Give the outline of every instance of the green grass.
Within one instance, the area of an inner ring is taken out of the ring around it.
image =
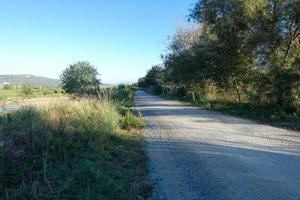
[[[117,87],[119,88],[115,88],[112,94],[112,99],[118,102],[118,109],[122,116],[123,116],[121,120],[121,127],[128,130],[133,129],[140,129],[144,127],[144,121],[142,116],[141,113],[135,113],[132,108],[133,107],[133,103],[134,97],[133,92],[136,90],[133,87],[125,85],[121,85]]]
[[[125,85],[121,85],[114,89],[112,96],[113,99],[118,101],[120,105],[124,107],[129,108],[133,106],[133,92],[134,90],[129,86]]]
[[[54,97],[61,96],[62,94],[62,89],[58,88],[40,87],[38,88],[32,87],[28,85],[20,85],[16,86],[12,86],[6,89],[2,88],[0,90],[0,105],[9,102],[13,102],[25,99],[35,98],[42,97]]]
[[[121,129],[123,121],[128,121],[128,129],[135,126],[136,120],[143,123],[133,116],[120,115],[119,105],[108,100],[94,100],[82,99],[57,103],[36,107],[27,107],[12,113],[1,115],[0,121],[0,198],[9,199],[122,199],[147,199],[151,192],[151,187],[146,178],[147,167],[145,154],[140,144],[138,131],[129,131]]]

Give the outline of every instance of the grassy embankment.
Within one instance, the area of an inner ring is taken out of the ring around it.
[[[57,87],[58,88],[52,87],[54,88],[48,87],[32,87],[28,85],[18,85],[16,86],[10,86],[6,88],[0,88],[0,106],[1,104],[10,103],[14,103],[19,101],[23,101],[25,99],[37,98],[44,97],[58,97],[63,95],[61,89]]]
[[[0,198],[9,199],[146,199],[151,192],[151,188],[146,179],[147,166],[144,152],[140,144],[139,130],[143,125],[142,117],[135,117],[129,107],[132,103],[132,91],[126,87],[121,87],[109,97],[101,99],[81,99],[73,100],[34,107],[25,107],[15,112],[1,116],[0,121]]]
[[[180,101],[187,102],[195,106],[199,106],[201,108],[209,110],[216,111],[235,116],[253,120],[262,123],[268,124],[274,126],[293,130],[300,131],[300,112],[294,111],[288,113],[279,107],[277,106],[260,106],[254,105],[246,101],[241,103],[236,102],[234,94],[227,92],[214,93],[209,93],[201,97],[197,97],[194,101],[191,95],[187,95],[183,97],[181,97],[174,95],[166,95],[158,94],[162,97],[171,99],[175,99]],[[146,90],[150,93],[156,94],[153,90],[150,89]]]

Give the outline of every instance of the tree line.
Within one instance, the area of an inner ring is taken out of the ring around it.
[[[156,93],[178,96],[191,96],[195,101],[206,97],[212,94],[242,103],[250,103],[256,106],[276,106],[290,112],[300,112],[300,0],[199,0],[191,11],[188,18],[194,24],[190,27],[180,28],[170,39],[167,52],[162,57],[162,64],[154,66],[149,70],[145,77],[141,78],[138,83],[140,87],[149,88]]]

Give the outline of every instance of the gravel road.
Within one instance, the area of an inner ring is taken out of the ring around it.
[[[147,127],[144,132],[145,140],[145,147],[149,158],[150,168],[150,177],[154,184],[154,190],[153,199],[160,199],[175,200],[180,199],[195,200],[208,199],[253,200],[300,199],[300,133],[255,123],[251,121],[196,108],[180,102],[167,100],[148,94],[142,91],[136,91],[135,96],[136,110],[140,111],[145,118]]]

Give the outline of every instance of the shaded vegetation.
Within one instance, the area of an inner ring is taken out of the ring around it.
[[[222,97],[216,97],[204,98],[193,100],[192,96],[186,96],[182,97],[171,95],[160,95],[161,97],[175,99],[186,102],[190,103],[195,106],[198,106],[202,108],[214,111],[217,111],[236,116],[251,119],[255,121],[264,123],[279,127],[300,131],[300,118],[297,113],[289,114],[278,106],[263,106],[259,107],[254,105],[250,103],[239,103],[231,100],[227,100]],[[148,92],[155,94],[152,90],[148,90]]]
[[[82,100],[76,101],[70,101],[63,103],[55,103],[38,107],[26,107],[12,113],[2,116],[0,120],[0,138],[1,143],[0,150],[0,196],[5,199],[142,199],[148,197],[151,187],[145,179],[146,167],[145,156],[139,142],[139,137],[131,132],[120,130],[120,122],[122,118],[118,111],[118,105],[107,100]]]
[[[118,102],[118,109],[121,115],[123,116],[121,120],[121,127],[128,130],[133,129],[139,129],[144,127],[144,121],[142,115],[139,113],[134,113],[132,106],[133,106],[133,102],[134,98],[133,94],[134,90],[133,87],[126,85],[119,85],[118,88],[114,88],[112,92],[112,98],[113,100]]]
[[[146,163],[146,157],[140,143],[139,129],[144,126],[143,118],[134,114],[131,107],[133,103],[133,89],[124,85],[117,88],[105,88],[101,90],[101,94],[89,99],[79,98],[62,102],[54,102],[33,107],[24,107],[14,112],[0,115],[0,198],[7,199],[138,199],[147,199],[151,193],[152,186],[146,179],[147,168]],[[28,95],[36,90],[28,86],[24,86],[19,89]]]
[[[162,56],[163,64],[152,67],[145,76],[139,80],[139,86],[145,88],[157,94],[178,98],[189,99],[194,103],[203,107],[260,120],[284,122],[285,126],[297,129],[293,124],[299,124],[300,114],[300,17],[299,13],[300,1],[276,0],[249,0],[244,1],[234,0],[201,0],[196,3],[188,18],[196,24],[190,28],[180,28],[170,40],[167,53]]]

